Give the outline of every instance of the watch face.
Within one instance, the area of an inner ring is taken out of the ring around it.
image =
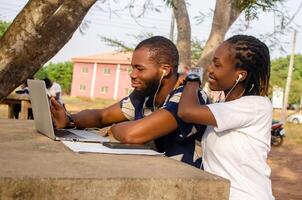
[[[200,78],[198,74],[192,73],[190,74],[188,74],[186,80],[189,81],[199,81],[200,83]]]
[[[192,73],[193,74],[189,74],[188,77],[190,79],[199,79],[200,78],[199,75]]]

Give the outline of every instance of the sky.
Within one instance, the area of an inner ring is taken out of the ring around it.
[[[129,9],[123,9],[129,1],[121,0],[118,4],[116,0],[107,1],[104,5],[100,0],[89,10],[83,21],[88,25],[83,34],[78,29],[70,40],[49,62],[57,62],[70,61],[72,57],[90,55],[106,52],[114,51],[115,49],[105,44],[99,37],[103,36],[122,41],[129,45],[134,46],[139,42],[134,36],[146,33],[146,32],[169,37],[171,18],[171,9],[164,6],[161,0],[154,0],[154,6],[161,11],[150,10],[144,13],[143,17],[137,18],[131,17]],[[188,0],[187,7],[191,23],[192,38],[196,38],[203,42],[207,40],[211,29],[211,25],[212,21],[211,14],[215,6],[215,1],[211,0]],[[260,11],[259,18],[250,23],[249,29],[242,31],[237,30],[243,27],[244,15],[240,16],[227,33],[226,38],[236,34],[250,34],[259,37],[263,34],[273,31],[274,17],[274,13],[264,13]],[[12,21],[28,1],[26,0],[0,0],[0,20]],[[291,53],[292,45],[292,40],[293,30],[286,30],[286,35],[279,38],[285,48],[286,52],[281,52],[277,49],[271,49],[271,57],[275,58],[286,55]],[[302,18],[302,11],[300,11],[294,20],[297,31],[296,53],[302,53],[302,28],[298,26],[302,24],[301,20]],[[292,14],[296,12],[300,4],[301,0],[285,0],[282,7],[287,10]],[[138,16],[141,12],[142,0],[135,0],[137,2],[131,12],[133,16]],[[198,24],[196,17],[201,13],[208,15],[202,23]]]

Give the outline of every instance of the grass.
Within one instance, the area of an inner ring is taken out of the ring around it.
[[[285,130],[286,136],[285,140],[290,143],[297,144],[302,144],[302,124],[296,124],[288,123],[288,121],[285,125]],[[279,109],[275,110],[274,109],[273,115],[273,119],[279,120],[281,117],[281,110],[277,110]],[[288,110],[287,113],[288,116],[296,112],[297,111]]]
[[[113,104],[114,103],[118,102],[117,100],[107,99],[101,99],[97,98],[93,100],[89,99],[90,98],[78,97],[65,96],[67,95],[63,96],[63,100],[65,104],[68,111],[73,113],[76,112],[86,109],[100,109],[108,106]],[[6,105],[0,105],[0,118],[7,118],[7,113],[8,109]]]
[[[302,126],[301,124],[297,125],[296,124],[286,123],[285,125],[286,137],[285,139],[291,143],[297,144],[301,145],[302,143]]]
[[[100,109],[108,106],[113,104],[114,103],[118,102],[117,100],[107,99],[101,99],[97,98],[92,100],[88,98],[80,97],[63,96],[63,100],[66,106],[67,110],[71,112],[75,112],[80,111],[86,109]]]

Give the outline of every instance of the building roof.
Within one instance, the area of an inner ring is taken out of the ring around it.
[[[77,62],[92,63],[96,63],[115,64],[131,64],[132,54],[132,52],[109,52],[107,53],[102,53],[94,55],[86,56],[81,56],[72,58],[72,60],[75,64]]]

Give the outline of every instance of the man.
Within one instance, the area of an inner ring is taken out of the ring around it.
[[[47,90],[48,95],[51,97],[55,97],[55,99],[63,105],[64,104],[62,98],[62,91],[61,87],[58,83],[54,82],[52,82],[49,78],[45,78],[42,80],[44,80]]]
[[[21,84],[15,92],[17,95],[28,96],[29,96],[29,89],[27,84],[27,80],[29,79],[33,79],[33,77],[29,77],[25,82]],[[13,110],[14,115],[15,119],[19,119],[19,114],[21,110],[21,104],[12,104]],[[28,108],[28,114],[27,119],[33,119],[33,115],[32,110],[31,108]]]
[[[146,143],[150,141],[154,141],[157,151],[164,152],[166,156],[173,157],[177,157],[182,161],[189,164],[194,165],[195,139],[203,133],[205,126],[194,126],[183,121],[177,116],[177,109],[178,103],[183,87],[177,87],[178,77],[177,73],[179,56],[176,46],[169,40],[160,36],[155,36],[143,41],[136,47],[132,57],[132,71],[130,75],[132,87],[135,89],[130,95],[119,102],[104,109],[85,110],[69,117],[61,106],[52,98],[52,114],[56,128],[61,128],[66,127],[70,124],[79,128],[98,127],[100,128],[111,125],[110,131],[115,138],[123,143]],[[206,100],[205,94],[203,99],[200,94],[200,101],[203,105]]]

